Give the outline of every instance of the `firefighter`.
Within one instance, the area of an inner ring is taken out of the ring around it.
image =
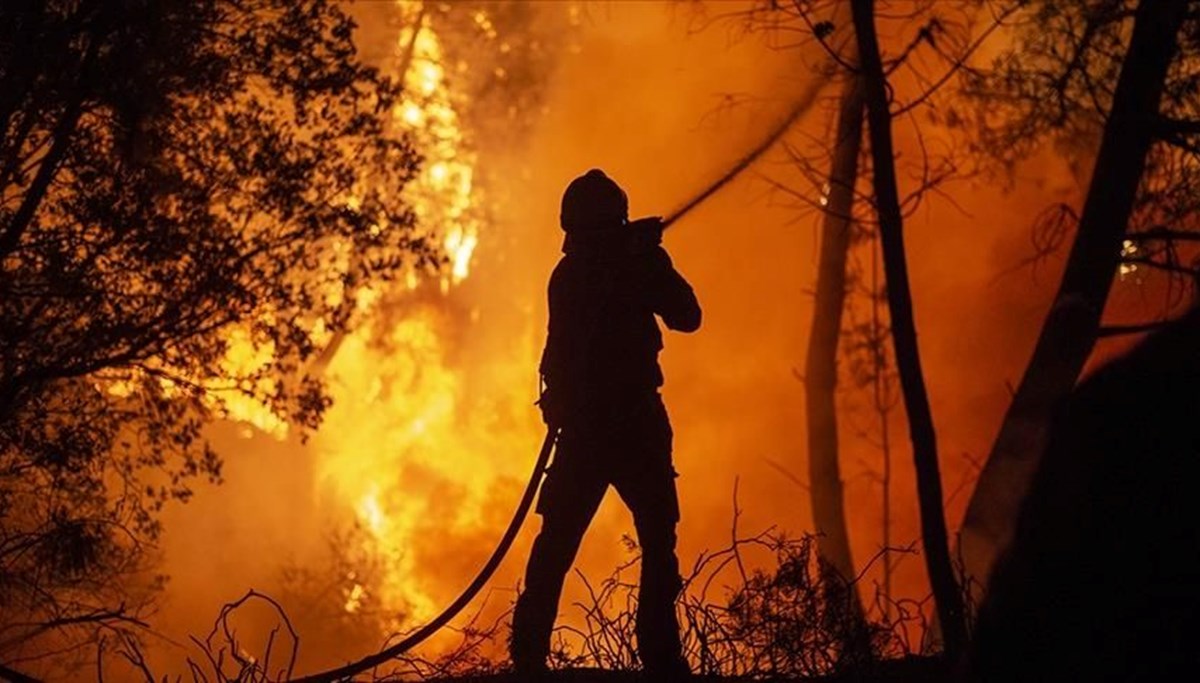
[[[702,315],[693,289],[674,267],[661,243],[662,219],[628,220],[628,200],[623,190],[601,171],[595,168],[570,183],[562,199],[560,222],[565,234],[563,256],[550,278],[548,336],[540,367],[544,388],[539,404],[548,427],[559,432],[556,456],[541,490],[537,508],[543,522],[529,557],[523,593],[519,596],[513,616],[511,654],[516,671],[527,676],[544,671],[562,587],[583,536],[608,487],[612,485],[632,514],[642,555],[636,634],[642,667],[653,680],[674,680],[687,676],[674,604],[682,586],[675,549],[679,510],[672,459],[672,431],[659,391],[664,379],[657,359],[663,340],[655,315],[670,329],[685,332],[697,331]]]

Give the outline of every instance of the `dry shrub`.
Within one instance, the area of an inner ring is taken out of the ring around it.
[[[855,617],[850,600],[856,599],[860,576],[828,592],[824,582],[835,579],[819,565],[815,536],[792,538],[769,530],[753,537],[735,540],[725,549],[700,555],[685,580],[678,606],[684,651],[695,673],[708,676],[804,678],[827,675],[845,670],[868,671],[877,661],[931,653],[925,601],[905,600],[885,602],[881,591],[873,589],[865,629]],[[635,625],[638,586],[633,580],[640,557],[635,556],[597,585],[578,574],[587,589],[587,600],[573,605],[582,617],[580,626],[558,626],[550,663],[556,668],[592,667],[626,672],[637,668]],[[746,553],[773,559],[773,568],[747,570]],[[866,649],[852,646],[865,638]],[[830,600],[829,595],[844,595],[844,600]],[[908,552],[912,549],[890,549],[894,552]]]
[[[830,592],[824,583],[833,575],[820,567],[814,536],[789,537],[769,530],[749,538],[736,538],[725,549],[701,554],[686,577],[677,606],[684,652],[696,674],[747,679],[804,679],[841,673],[870,674],[880,662],[933,653],[927,600],[887,600],[876,586],[866,607],[866,625],[855,618],[850,600],[858,599],[862,575]],[[238,601],[224,605],[212,630],[205,639],[191,638],[200,655],[188,660],[193,681],[266,683],[291,677],[300,640],[282,608],[268,597],[252,591]],[[580,618],[556,628],[550,660],[552,669],[590,668],[629,673],[639,668],[635,632],[640,555],[635,541],[625,539],[631,557],[598,584],[577,572],[586,589],[586,598],[571,605]],[[468,679],[507,671],[511,665],[498,654],[511,610],[485,621],[483,606],[455,629],[461,639],[452,649],[436,656],[423,656],[419,650],[393,661],[394,666],[370,673],[376,681]],[[278,624],[252,647],[229,625],[236,612],[252,602],[265,604],[276,613]],[[128,642],[122,654],[151,681],[155,680]],[[758,560],[769,569],[747,569],[750,559]],[[889,552],[913,552],[910,547]],[[882,550],[862,572],[882,556]],[[865,639],[866,647],[853,646]]]

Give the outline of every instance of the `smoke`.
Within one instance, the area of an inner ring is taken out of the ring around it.
[[[307,585],[284,601],[301,631],[321,634],[301,642],[301,671],[374,651],[387,629],[413,625],[450,601],[482,563],[506,525],[540,441],[535,371],[545,328],[544,284],[559,255],[558,202],[566,183],[589,168],[601,167],[628,191],[633,216],[666,214],[699,191],[758,142],[805,89],[816,53],[774,48],[721,23],[700,31],[689,13],[674,3],[602,3],[529,3],[523,20],[552,60],[519,119],[466,129],[466,142],[478,155],[474,198],[487,209],[468,277],[444,293],[432,282],[383,306],[338,352],[328,375],[338,402],[311,442],[276,439],[235,424],[215,427],[211,436],[227,460],[225,484],[200,488],[192,503],[167,510],[162,569],[171,576],[156,627],[176,643],[208,630],[219,606],[253,587],[278,594]],[[808,184],[777,150],[670,230],[665,245],[701,299],[705,325],[694,335],[666,334],[664,395],[673,421],[682,513],[679,554],[683,565],[730,540],[736,483],[742,532],[774,526],[797,534],[810,530],[802,386],[796,374],[804,356],[815,276],[817,215],[798,213],[764,178],[810,193]],[[906,224],[918,330],[939,435],[950,525],[957,527],[977,459],[985,455],[1037,330],[1058,265],[1048,262],[1035,282],[1025,271],[999,276],[1026,255],[1031,219],[1050,201],[1072,196],[1077,183],[1048,157],[1007,191],[986,180],[955,184],[951,202],[932,197]],[[880,549],[879,452],[870,439],[872,417],[847,400],[842,458],[855,559],[862,564]],[[621,536],[633,534],[631,521],[615,496],[608,496],[585,541],[577,565],[590,576],[604,575],[629,556]],[[903,544],[920,536],[902,409],[892,419],[895,473],[892,539]],[[536,518],[495,579],[489,605],[499,611],[514,599]],[[380,9],[362,16],[364,52],[387,58],[401,29]],[[922,561],[902,559],[894,583],[908,597],[925,597]],[[828,102],[801,119],[789,140],[828,136]],[[480,102],[463,104],[464,120],[482,117],[505,93],[499,85]],[[177,670],[184,647],[164,641],[154,653],[165,670]],[[339,550],[376,573],[374,583],[331,560]],[[911,127],[896,125],[900,155],[917,153]],[[355,583],[364,585],[367,596],[348,608]],[[563,611],[582,587],[570,579]],[[455,35],[441,37],[452,53]]]

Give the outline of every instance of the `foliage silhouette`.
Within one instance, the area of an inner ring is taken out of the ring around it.
[[[302,373],[320,338],[346,323],[336,303],[360,285],[440,263],[440,256],[396,197],[417,166],[415,150],[389,126],[399,86],[359,60],[352,41],[353,23],[334,2],[203,0],[18,0],[0,5],[0,475],[0,658],[13,663],[51,649],[44,638],[85,639],[99,622],[118,626],[146,605],[147,595],[131,595],[115,578],[145,572],[146,549],[160,531],[156,514],[167,500],[188,498],[194,478],[220,479],[221,461],[203,439],[202,426],[238,404],[303,432],[315,426],[328,402],[320,383]]]
[[[1045,213],[1037,229],[1043,254],[1059,247],[1075,227],[1062,279],[967,508],[961,532],[961,551],[968,572],[982,581],[995,556],[1011,536],[1018,509],[1045,444],[1047,426],[1055,408],[1073,389],[1104,330],[1102,323],[1116,276],[1132,268],[1189,280],[1182,293],[1168,284],[1163,314],[1188,302],[1196,277],[1195,228],[1200,122],[1200,72],[1193,57],[1197,42],[1196,4],[1122,1],[1099,3],[1031,3],[1014,17],[1014,47],[1000,54],[990,69],[968,72],[966,87],[978,106],[973,121],[980,149],[1008,166],[1027,156],[1044,140],[1056,141],[1077,162],[1091,163],[1086,195],[1078,212],[1067,207]]]

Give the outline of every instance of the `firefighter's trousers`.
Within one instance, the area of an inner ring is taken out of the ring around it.
[[[671,458],[672,432],[661,400],[656,393],[639,410],[627,411],[618,417],[561,431],[556,456],[541,490],[537,510],[542,517],[542,528],[532,547],[524,585],[513,615],[512,658],[518,670],[532,671],[544,667],[565,576],[570,569],[583,536],[609,485],[613,486],[632,513],[642,556],[636,632],[639,656],[647,672],[676,673],[684,666],[680,651],[679,630],[674,605],[682,584],[675,549],[679,509]]]

